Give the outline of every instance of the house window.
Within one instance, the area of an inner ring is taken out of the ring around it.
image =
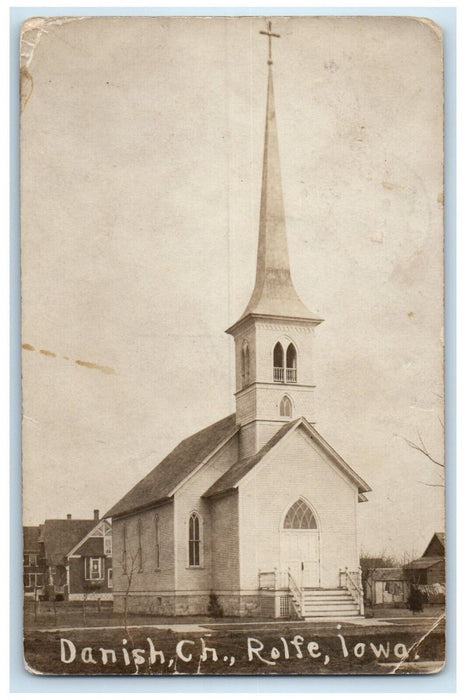
[[[298,499],[290,508],[287,513],[283,525],[284,529],[317,529],[317,524],[314,516],[310,508],[302,499]]]
[[[159,518],[158,514],[155,514],[154,521],[154,544],[155,564],[155,568],[157,571],[160,567],[160,555],[159,532]]]
[[[249,366],[250,362],[249,357],[249,347],[247,343],[248,342],[244,342],[242,349],[241,358],[241,367],[242,383],[242,387],[248,386],[249,382]]]
[[[142,572],[143,568],[143,563],[142,540],[142,520],[138,518],[138,568],[139,572]]]
[[[37,566],[38,562],[38,555],[35,553],[25,553],[24,556],[24,566]]]
[[[42,587],[43,583],[43,573],[32,573],[30,574],[24,574],[23,578],[24,588],[35,588]]]
[[[111,568],[109,568],[107,572],[107,582],[108,588],[112,588],[113,586],[113,569]]]
[[[289,343],[286,354],[286,381],[289,383],[296,383],[297,379],[297,356],[296,349],[293,343]]]
[[[85,580],[103,580],[103,559],[100,557],[86,557],[84,561],[85,565]]]
[[[196,567],[201,565],[201,528],[200,517],[196,512],[190,515],[189,524],[189,566]]]
[[[284,382],[284,353],[283,348],[280,342],[277,342],[274,348],[273,355],[273,378],[274,382]]]
[[[281,400],[280,405],[280,416],[289,417],[293,416],[292,415],[292,406],[291,401],[288,396],[285,395]]]
[[[112,556],[112,536],[110,535],[105,535],[103,539],[104,545],[104,554],[107,556]]]

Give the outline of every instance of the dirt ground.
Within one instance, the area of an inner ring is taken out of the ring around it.
[[[95,603],[84,606],[80,603],[41,603],[36,611],[32,602],[28,601],[25,608],[24,649],[27,669],[33,672],[46,674],[87,675],[106,674],[110,675],[187,674],[231,675],[252,674],[343,674],[429,673],[439,670],[445,651],[443,608],[427,607],[422,614],[413,616],[408,610],[377,609],[375,618],[310,621],[265,620],[261,619],[163,618],[138,615],[130,616],[125,629],[121,615],[113,615],[110,604],[102,604],[99,611]]]

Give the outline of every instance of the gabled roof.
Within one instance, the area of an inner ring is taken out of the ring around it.
[[[237,487],[239,483],[270,451],[285,435],[300,426],[309,432],[313,440],[330,455],[339,467],[351,480],[357,484],[359,492],[366,492],[371,490],[367,483],[362,480],[333,449],[306,419],[301,417],[284,425],[255,455],[248,457],[237,462],[214,483],[202,496],[206,498],[219,496]]]
[[[74,544],[71,550],[67,553],[67,557],[77,553],[82,555],[82,548],[87,543],[85,555],[90,555],[100,553],[103,549],[103,538],[107,535],[112,535],[112,528],[110,522],[104,518],[94,522],[94,527],[85,534],[83,538]],[[98,542],[90,542],[90,540],[95,540]]]
[[[74,545],[78,543],[95,524],[95,520],[64,519],[59,520],[46,520],[42,527],[42,534],[45,552],[45,557],[48,565],[60,565],[65,563],[65,557]]]
[[[23,526],[23,548],[25,552],[36,552],[40,551],[40,545],[39,541],[40,527],[38,526]]]
[[[425,550],[422,557],[437,556],[445,556],[445,532],[435,532]]]
[[[418,569],[427,569],[432,567],[440,563],[444,563],[444,558],[438,557],[423,557],[418,559],[411,562],[405,566],[405,569],[411,570],[413,569],[417,570]]]
[[[185,439],[147,475],[140,481],[119,501],[106,513],[105,517],[112,517],[124,515],[154,505],[158,502],[170,497],[174,489],[186,478],[220,445],[237,432],[236,421],[236,414],[232,414],[227,417]]]
[[[234,464],[203,494],[203,497],[208,498],[213,496],[217,496],[236,487],[239,482],[247,473],[253,469],[272,448],[276,444],[297,424],[300,419],[297,419],[282,426],[272,438],[255,454],[247,458],[240,460]]]

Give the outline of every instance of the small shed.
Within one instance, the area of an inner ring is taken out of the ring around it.
[[[441,584],[445,584],[445,533],[438,532],[434,534],[421,557],[412,561],[404,567],[407,576],[412,583],[422,585]]]
[[[372,606],[376,605],[395,606],[406,602],[409,591],[409,584],[405,573],[403,569],[399,567],[383,567],[370,570],[366,579],[365,592],[367,602]]]

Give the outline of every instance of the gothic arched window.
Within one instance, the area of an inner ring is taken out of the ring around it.
[[[285,395],[281,400],[280,405],[280,416],[291,417],[292,415],[292,406],[291,401],[289,397]]]
[[[137,524],[138,540],[138,569],[140,573],[143,569],[143,555],[142,532],[142,521],[140,517]]]
[[[273,355],[273,376],[274,382],[284,382],[284,353],[283,348],[280,342],[277,342],[274,348]]]
[[[297,379],[297,356],[296,349],[293,343],[289,343],[286,353],[286,381],[290,383],[296,383]]]
[[[155,566],[156,570],[160,568],[160,555],[159,532],[159,515],[155,513],[154,520],[154,544]]]
[[[189,547],[189,566],[201,566],[201,524],[199,515],[196,513],[192,513],[189,519],[188,545]]]
[[[242,347],[241,360],[242,387],[248,386],[249,382],[249,376],[250,372],[249,367],[250,362],[249,357],[249,345],[245,342]]]
[[[122,559],[123,571],[125,574],[127,571],[127,527],[126,522],[123,526],[123,555]]]
[[[310,529],[314,530],[317,529],[317,524],[314,516],[311,510],[303,499],[298,499],[290,508],[287,513],[283,525],[284,529]]]

